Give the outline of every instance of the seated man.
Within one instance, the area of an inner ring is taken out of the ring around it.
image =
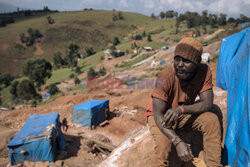
[[[213,113],[208,111],[212,111],[214,106],[213,103],[212,76],[210,68],[205,64],[201,64],[201,55],[203,50],[202,45],[198,40],[190,37],[186,37],[179,42],[175,50],[174,61],[174,66],[170,66],[162,70],[159,74],[152,93],[153,103],[153,112],[147,112],[150,131],[155,142],[155,166],[169,166],[168,156],[171,150],[172,143],[176,149],[177,153],[181,160],[186,162],[192,160],[193,158],[192,152],[190,148],[176,133],[177,130],[197,130],[202,132],[203,136],[204,154],[205,164],[209,167],[216,167],[221,166],[221,126],[218,117]],[[197,95],[199,94],[200,100],[195,102]]]

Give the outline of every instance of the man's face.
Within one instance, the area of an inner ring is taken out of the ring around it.
[[[188,60],[183,58],[183,57],[177,55],[174,59],[174,63],[175,73],[180,80],[188,81],[189,80],[193,77],[196,71],[197,65],[192,62]]]

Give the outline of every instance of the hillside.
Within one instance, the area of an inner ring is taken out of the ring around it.
[[[153,29],[152,25],[158,25],[159,20],[153,20],[149,17],[144,15],[133,13],[122,12],[124,19],[116,21],[112,20],[113,15],[117,15],[118,12],[114,11],[94,11],[86,10],[88,11],[66,12],[54,13],[49,15],[38,17],[34,17],[16,22],[5,27],[0,28],[0,60],[1,58],[0,67],[0,72],[2,73],[7,72],[16,75],[21,75],[22,66],[26,59],[37,56],[43,57],[51,61],[54,53],[59,51],[65,55],[66,48],[68,47],[69,42],[75,42],[80,48],[80,53],[85,55],[85,49],[88,47],[93,47],[94,51],[98,52],[107,48],[109,43],[111,43],[114,37],[116,36],[122,39],[129,33],[146,26],[148,26],[147,30]],[[23,33],[27,34],[28,28],[37,29],[43,36],[33,45],[28,47],[20,42],[20,34]],[[55,20],[55,24],[48,24],[46,17],[49,16]],[[160,23],[164,25],[165,21]]]

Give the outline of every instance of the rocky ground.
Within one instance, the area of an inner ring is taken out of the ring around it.
[[[36,113],[41,114],[56,112],[60,112],[60,118],[66,117],[69,123],[69,127],[68,131],[64,133],[67,144],[66,150],[60,153],[55,163],[41,162],[25,162],[24,166],[68,166],[72,167],[83,166],[97,166],[101,167],[106,166],[117,166],[121,167],[130,166],[132,167],[137,166],[151,166],[153,155],[153,150],[154,144],[149,132],[146,120],[144,113],[148,104],[151,99],[150,97],[151,89],[128,89],[124,83],[121,89],[103,90],[95,90],[83,95],[70,95],[62,96],[47,104],[35,107],[23,107],[19,109],[8,111],[0,111],[0,166],[8,166],[9,164],[7,144],[10,140],[20,129],[24,124],[28,117]],[[91,131],[86,127],[79,127],[74,125],[71,121],[71,113],[72,107],[91,99],[110,99],[110,104],[111,118],[103,125]],[[115,73],[113,77],[122,76],[138,77],[142,75],[146,75],[150,76],[156,73],[156,67],[151,67],[152,59],[143,64],[130,70]],[[223,126],[225,126],[226,108],[227,100],[226,102],[227,93],[219,88],[214,87],[215,98],[214,103],[218,105],[221,109],[223,114]],[[93,145],[91,145],[91,138],[114,146],[115,148],[111,153],[93,149]],[[155,56],[154,60],[157,62],[165,58],[167,64],[171,64],[173,56],[170,49],[166,51],[155,51]],[[114,65],[122,61],[126,60],[126,57],[122,57],[99,65],[105,67],[110,73],[113,69]],[[204,52],[211,52],[212,57],[215,57],[220,45],[219,41],[204,48]],[[216,72],[217,62],[210,62],[209,65],[213,73],[213,83],[215,86],[216,76]],[[196,157],[200,159],[195,159],[193,163],[197,166],[203,166],[202,156],[202,152],[198,152]],[[173,163],[177,165],[178,160],[173,150]],[[191,136],[186,138],[192,143],[196,140]],[[63,87],[66,91],[67,86]],[[189,166],[193,164],[185,164]],[[198,143],[202,142],[201,139]]]

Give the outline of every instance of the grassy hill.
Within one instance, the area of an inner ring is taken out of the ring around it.
[[[147,16],[139,14],[123,12],[124,20],[113,21],[112,19],[113,15],[117,15],[118,12],[112,11],[97,11],[92,11],[64,12],[49,14],[55,20],[55,24],[48,24],[46,17],[49,15],[22,20],[12,24],[10,24],[5,27],[0,28],[0,50],[1,48],[0,57],[1,60],[0,65],[0,73],[8,72],[16,75],[20,75],[22,66],[26,59],[37,56],[41,56],[51,61],[55,52],[61,51],[64,55],[69,42],[74,42],[80,46],[80,53],[85,53],[85,48],[89,47],[93,47],[96,52],[106,49],[116,35],[121,39],[129,33],[134,31],[138,28],[147,25],[152,25],[152,19]],[[27,33],[28,28],[37,29],[44,36],[40,39],[32,46],[27,47],[20,42],[20,33]]]

